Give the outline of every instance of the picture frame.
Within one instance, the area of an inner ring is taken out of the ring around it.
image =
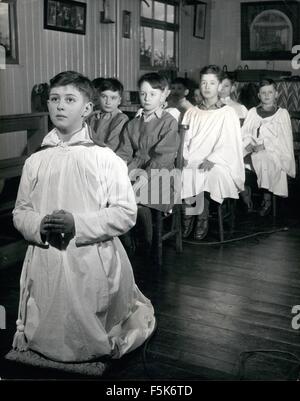
[[[5,69],[5,65],[10,64],[19,64],[18,34],[17,13],[17,7],[16,0],[2,0],[0,3],[0,12],[1,16],[0,21],[0,35],[1,39],[0,44],[1,48],[0,50],[1,54],[0,59],[1,57],[1,69]]]
[[[131,12],[126,10],[123,10],[122,15],[122,37],[125,38],[131,38]]]
[[[198,2],[194,7],[194,25],[193,36],[197,38],[203,39],[205,38],[206,20],[206,15],[207,3],[203,2]]]
[[[299,43],[300,35],[300,31],[298,28],[298,23],[300,15],[300,4],[296,1],[262,1],[258,2],[241,3],[241,60],[288,60],[292,58],[292,47]]]
[[[44,29],[80,34],[85,35],[86,31],[86,9],[87,5],[86,3],[70,0],[44,0]]]

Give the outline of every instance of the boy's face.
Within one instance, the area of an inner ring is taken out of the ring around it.
[[[179,100],[184,98],[184,97],[188,95],[189,91],[190,90],[186,89],[184,85],[180,83],[176,83],[171,85],[171,93],[170,95],[175,97],[175,98],[179,99]]]
[[[99,98],[99,106],[101,111],[106,112],[112,112],[118,108],[118,107],[121,103],[121,97],[118,91],[104,90],[106,91],[101,92]]]
[[[145,111],[149,113],[153,111],[154,111],[165,103],[166,99],[170,92],[167,88],[162,91],[161,89],[156,89],[151,86],[148,82],[145,81],[141,83],[139,90],[140,102]]]
[[[93,106],[91,102],[73,85],[67,85],[65,86],[60,86],[51,88],[48,103],[48,107],[51,119],[54,125],[58,128],[61,133],[69,134],[74,132],[82,127],[84,119],[92,112]]]
[[[211,99],[216,98],[218,97],[218,93],[221,89],[221,85],[222,86],[217,77],[215,74],[205,74],[201,76],[200,86],[200,90],[202,95],[204,99]]]
[[[273,106],[275,103],[277,96],[278,93],[277,92],[273,85],[268,85],[261,87],[259,90],[258,96],[262,103],[263,104],[267,106]]]
[[[232,86],[233,88],[232,82],[227,78],[223,80],[222,79],[222,83],[220,92],[220,96],[223,98],[230,97],[232,90]]]

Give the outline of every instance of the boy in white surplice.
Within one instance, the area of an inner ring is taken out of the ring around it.
[[[233,108],[222,103],[217,95],[221,89],[222,72],[218,66],[210,65],[202,69],[200,73],[200,88],[203,99],[201,104],[186,111],[182,123],[189,126],[184,143],[183,155],[185,164],[183,171],[182,188],[182,197],[187,203],[204,196],[204,207],[200,214],[196,205],[194,215],[189,215],[186,210],[183,221],[183,238],[188,237],[194,228],[194,240],[203,240],[208,233],[209,203],[211,199],[221,204],[225,198],[239,198],[239,192],[244,189],[244,171],[240,125],[238,117]]]
[[[287,110],[276,105],[276,101],[278,94],[276,87],[276,83],[270,79],[265,79],[260,82],[258,96],[261,102],[257,107],[253,107],[249,112],[242,128],[245,160],[246,165],[255,171],[257,178],[258,187],[264,189],[263,199],[260,211],[260,216],[266,216],[271,211],[271,193],[283,197],[288,197],[287,175],[295,177],[295,162],[294,157],[292,128],[289,114]],[[243,199],[248,205],[252,203],[250,197],[251,192],[249,186],[243,195]],[[250,158],[250,164],[247,163],[247,157]]]
[[[30,243],[22,269],[19,313],[13,347],[19,350],[32,349],[53,360],[64,362],[87,361],[103,356],[118,358],[141,345],[152,333],[155,323],[154,311],[150,301],[140,292],[135,283],[130,263],[118,236],[126,232],[135,224],[137,208],[133,191],[128,177],[126,164],[108,148],[96,146],[90,138],[88,126],[83,121],[93,111],[91,101],[93,90],[89,79],[76,72],[69,71],[58,74],[51,81],[48,105],[51,119],[55,127],[44,139],[40,151],[27,158],[23,171],[15,208],[13,212],[14,224]]]

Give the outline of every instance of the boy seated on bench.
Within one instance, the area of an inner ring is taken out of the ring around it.
[[[291,122],[289,114],[287,110],[278,106],[276,101],[278,96],[277,87],[276,83],[271,79],[264,79],[259,84],[258,96],[261,102],[258,106],[250,109],[246,119],[242,128],[242,132],[245,161],[246,165],[256,173],[258,187],[263,190],[263,198],[260,211],[260,216],[265,216],[269,214],[272,206],[271,198],[272,194],[283,197],[287,197],[288,193],[287,174],[291,177],[295,177],[295,163],[293,145],[293,139]],[[249,210],[252,204],[250,187],[246,187],[246,191],[241,194],[244,201],[247,205]]]
[[[203,99],[201,104],[186,111],[182,123],[190,126],[185,137],[183,156],[185,160],[185,166],[183,170],[182,191],[182,199],[187,200],[184,204],[186,209],[183,220],[183,237],[187,238],[194,228],[194,240],[201,240],[205,238],[208,232],[209,210],[210,198],[221,205],[225,198],[238,198],[240,191],[244,189],[244,169],[240,125],[238,117],[233,108],[221,102],[218,95],[221,88],[222,72],[218,66],[210,65],[200,71],[200,88]],[[198,199],[204,196],[204,207],[202,211],[198,210],[196,215],[188,214],[186,202],[191,203],[194,199]]]
[[[140,187],[141,181],[133,174],[138,171],[144,172],[146,176],[147,198],[139,202],[137,223],[137,227],[143,227],[143,231],[146,248],[151,249],[153,232],[152,227],[152,218],[151,209],[155,209],[163,212],[171,211],[173,194],[173,188],[170,188],[169,172],[174,168],[175,160],[179,145],[178,125],[176,119],[168,112],[164,108],[166,100],[170,92],[168,82],[166,78],[157,73],[149,73],[142,76],[138,82],[140,100],[142,107],[124,129],[120,146],[116,153],[128,164],[128,170],[135,192],[144,190]],[[170,201],[163,202],[165,192]],[[152,199],[157,198],[154,203]],[[162,185],[159,183],[162,178]],[[162,177],[165,176],[166,180]]]
[[[95,87],[96,92],[97,102],[99,109],[92,114],[88,121],[92,130],[92,138],[95,143],[101,146],[106,145],[115,152],[120,143],[120,136],[125,124],[127,123],[128,119],[127,115],[122,112],[119,108],[122,99],[123,87],[122,83],[118,80],[114,78],[101,78],[101,80],[96,82],[97,87]]]

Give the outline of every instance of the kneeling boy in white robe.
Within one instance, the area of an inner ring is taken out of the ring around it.
[[[90,81],[79,73],[68,71],[59,74],[51,80],[50,93],[48,104],[51,119],[55,127],[44,139],[41,150],[28,158],[24,167],[15,208],[13,212],[14,224],[30,244],[28,248],[22,270],[19,313],[13,347],[21,351],[28,349],[36,351],[50,359],[61,362],[82,362],[105,356],[117,358],[141,345],[152,333],[155,323],[154,311],[150,301],[140,292],[135,283],[130,263],[118,236],[126,232],[135,224],[137,210],[134,194],[128,177],[126,164],[110,149],[95,145],[90,138],[88,126],[82,122],[92,111],[91,97],[93,92]]]

